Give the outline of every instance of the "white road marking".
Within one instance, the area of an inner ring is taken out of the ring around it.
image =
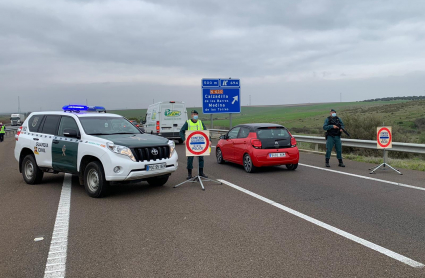
[[[331,172],[346,175],[360,178],[375,181],[390,184],[408,188],[425,191],[425,188],[414,186],[406,184],[389,181],[375,178],[359,175],[330,169],[323,168],[321,167],[304,164],[302,164],[300,163],[299,165],[316,169]]]
[[[67,251],[70,208],[72,174],[65,174],[57,213],[49,252],[47,260],[46,265],[44,276],[45,278],[50,277],[65,277]]]
[[[339,235],[362,245],[385,255],[403,263],[415,268],[421,268],[425,267],[425,265],[402,255],[366,240],[344,231],[323,222],[294,210],[264,197],[243,188],[231,183],[224,180],[217,180],[233,188],[249,195],[260,200],[298,217],[303,219],[309,222]]]

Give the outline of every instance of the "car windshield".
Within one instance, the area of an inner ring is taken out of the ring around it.
[[[259,139],[289,139],[290,137],[289,132],[284,128],[262,128],[257,131],[257,134]]]
[[[19,120],[21,118],[17,117],[12,117],[11,120]]]
[[[129,122],[129,121],[122,117],[81,117],[80,121],[87,135],[102,135],[123,134],[140,134],[141,132]]]

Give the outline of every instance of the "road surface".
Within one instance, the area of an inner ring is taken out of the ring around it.
[[[13,155],[14,137],[8,137],[0,146],[1,177],[0,182],[0,277],[54,277],[66,274],[66,277],[425,277],[425,183],[425,172],[403,170],[404,176],[399,176],[393,172],[380,172],[372,176],[368,174],[369,164],[345,161],[347,168],[338,168],[336,159],[331,160],[333,172],[325,169],[323,156],[301,153],[301,164],[296,171],[289,171],[284,167],[275,167],[252,174],[245,173],[242,167],[230,164],[218,165],[214,156],[206,158],[205,171],[211,178],[223,180],[221,185],[206,183],[206,191],[202,191],[199,184],[187,184],[175,189],[172,187],[186,178],[184,150],[180,144],[177,149],[180,156],[179,169],[163,187],[153,187],[144,182],[113,187],[107,198],[97,199],[89,198],[77,179],[63,174],[46,174],[41,185],[27,185],[23,180]],[[59,232],[64,238],[56,236],[52,239],[60,199],[65,197],[70,196],[68,230]],[[52,252],[58,244],[66,250],[58,253]],[[69,180],[71,191],[65,190],[61,198],[61,193]]]

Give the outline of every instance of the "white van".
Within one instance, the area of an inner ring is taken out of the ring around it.
[[[187,115],[187,110],[184,102],[169,101],[167,102],[160,102],[150,105],[148,108],[145,121],[144,126],[146,133],[159,135],[165,137],[169,139],[173,139],[178,140],[179,143],[182,143],[179,133],[182,126],[184,125],[188,118]]]

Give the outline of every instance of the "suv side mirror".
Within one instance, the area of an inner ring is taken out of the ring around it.
[[[75,138],[80,139],[80,137],[77,131],[78,130],[72,129],[64,129],[64,132],[63,133],[65,137]]]
[[[220,139],[224,139],[222,140],[228,139],[227,135],[222,135],[218,138]]]

